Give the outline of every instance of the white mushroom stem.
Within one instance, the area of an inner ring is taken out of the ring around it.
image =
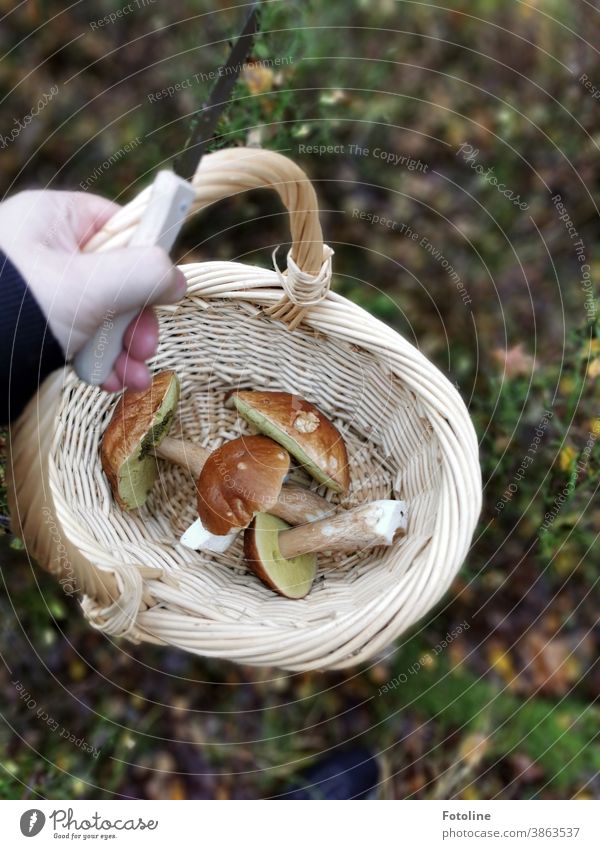
[[[198,517],[188,528],[180,538],[180,542],[186,547],[198,551],[209,551],[215,553],[225,553],[238,536],[239,531],[232,532],[226,535],[219,536],[211,533],[205,529],[200,519]]]
[[[337,507],[315,493],[300,486],[292,484],[285,484],[282,488],[278,503],[268,511],[292,525],[315,521],[332,514]],[[199,475],[211,452],[187,440],[165,437],[155,451],[155,455],[188,469],[196,479]]]
[[[382,500],[369,503],[318,521],[279,532],[278,541],[281,554],[285,559],[312,552],[327,551],[347,552],[383,545],[390,545],[398,532],[406,533],[407,524],[407,509],[404,501]]]

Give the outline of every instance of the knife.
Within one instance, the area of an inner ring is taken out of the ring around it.
[[[199,163],[213,137],[218,121],[228,104],[233,89],[259,29],[261,0],[255,0],[241,32],[230,52],[226,64],[219,69],[219,73],[208,99],[192,122],[190,134],[174,165],[174,171],[162,170],[154,178],[148,205],[130,241],[130,247],[159,246],[169,253],[195,198],[195,190],[189,181],[195,174]],[[130,323],[140,312],[139,308],[115,316],[103,324],[75,355],[73,362],[75,372],[81,379],[95,386],[100,385],[108,378],[123,347],[123,337]]]

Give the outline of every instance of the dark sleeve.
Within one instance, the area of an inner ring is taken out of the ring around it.
[[[48,374],[65,363],[63,352],[51,331],[45,317],[21,275],[5,254],[0,251],[0,425],[6,424],[17,417]]]

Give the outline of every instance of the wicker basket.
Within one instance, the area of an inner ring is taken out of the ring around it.
[[[231,262],[194,263],[182,266],[188,282],[188,296],[175,307],[160,308],[161,344],[151,367],[176,369],[182,384],[179,418],[173,431],[212,449],[247,429],[234,411],[223,406],[224,394],[233,387],[281,389],[301,394],[320,406],[344,433],[350,453],[352,486],[344,505],[396,496],[409,502],[409,534],[391,547],[319,559],[318,578],[305,600],[287,600],[276,595],[245,570],[240,541],[224,555],[207,556],[181,547],[179,536],[195,517],[195,483],[190,473],[161,461],[159,480],[145,508],[126,514],[115,505],[99,462],[99,443],[116,399],[79,381],[70,368],[50,375],[11,431],[10,504],[15,532],[21,534],[32,557],[59,579],[66,593],[81,592],[83,612],[93,626],[111,635],[175,646],[197,654],[295,670],[347,667],[372,657],[426,613],[445,593],[467,553],[480,508],[481,484],[476,437],[464,403],[450,382],[404,338],[357,306],[329,290],[331,251],[323,245],[315,192],[302,170],[279,153],[239,148],[204,156],[194,180],[197,196],[193,212],[249,188],[270,187],[277,191],[290,214],[293,245],[286,274]],[[122,209],[86,247],[90,251],[126,246],[149,198],[148,188]]]

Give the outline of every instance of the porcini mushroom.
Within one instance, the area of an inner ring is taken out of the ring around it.
[[[277,503],[284,480],[289,470],[290,460],[289,454],[276,443],[263,436],[242,436],[225,443],[211,454],[205,463],[198,479],[197,488],[197,500],[198,514],[204,526],[210,533],[221,536],[247,527],[257,512],[269,512]]]
[[[284,392],[238,391],[231,394],[231,400],[242,417],[264,434],[280,444],[319,482],[325,484],[336,493],[347,492],[350,481],[347,451],[343,438],[335,426],[316,406],[296,395]]]
[[[112,418],[102,440],[100,453],[103,470],[107,476],[114,496],[119,505],[126,510],[138,508],[144,504],[155,482],[158,473],[156,460],[152,453],[166,436],[172,423],[180,392],[179,380],[173,371],[164,371],[154,377],[149,388],[142,392],[125,391],[115,408]]]
[[[314,493],[297,486],[282,486],[289,469],[290,459],[288,452],[272,440],[263,436],[243,436],[227,442],[213,452],[202,463],[197,483],[197,498],[198,518],[186,531],[180,541],[188,548],[223,553],[234,540],[238,532],[248,526],[255,513],[268,512],[292,523],[305,523],[331,514],[336,508]],[[181,449],[168,444],[167,448],[172,457],[181,456]],[[196,451],[195,456],[199,466],[202,459]]]
[[[316,571],[316,551],[344,552],[360,550],[381,545],[390,545],[398,533],[406,531],[407,523],[406,505],[403,501],[382,500],[372,502],[319,521],[292,528],[276,517],[261,513],[257,514],[244,533],[244,553],[250,569],[270,588],[289,598],[302,598],[308,593]]]

